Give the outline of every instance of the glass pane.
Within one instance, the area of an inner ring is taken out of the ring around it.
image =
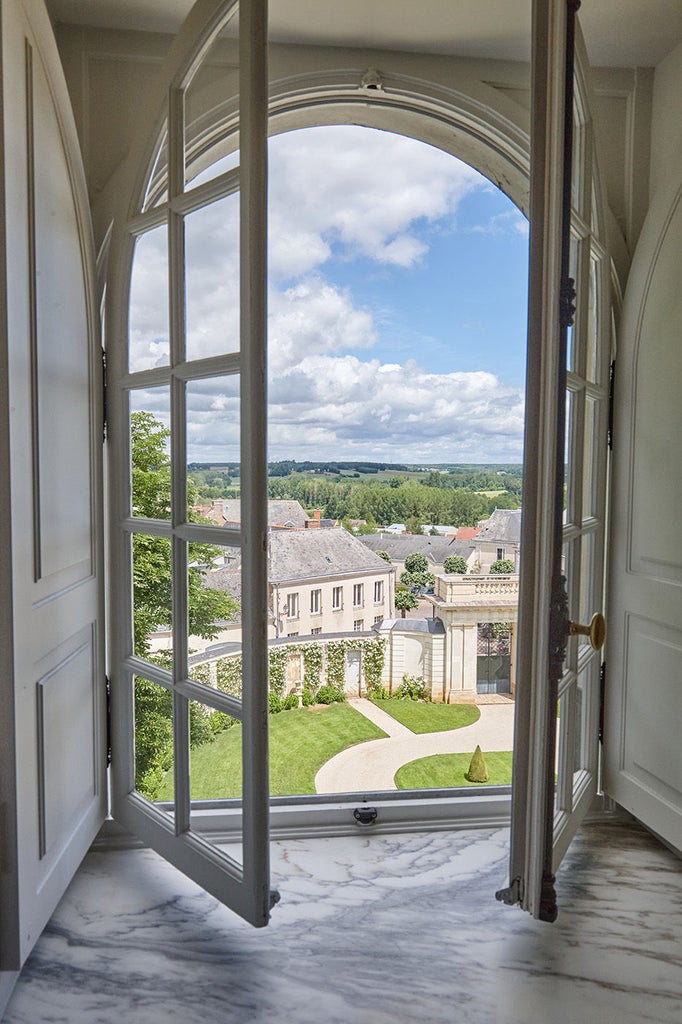
[[[132,541],[133,610],[133,637],[134,653],[169,667],[172,647],[172,599],[171,544],[170,539],[142,534],[133,534]]]
[[[563,697],[559,699],[557,710],[556,735],[555,742],[555,784],[559,778],[560,768],[560,761],[562,746],[562,718],[565,723],[567,712],[567,700]],[[555,812],[561,808],[562,804],[559,794],[559,787],[555,785]]]
[[[598,401],[587,395],[585,402],[584,435],[583,447],[584,451],[583,477],[582,513],[583,519],[596,516],[600,507],[599,498],[600,489],[597,472],[599,461],[596,445],[603,442],[598,429],[598,416],[600,405]]]
[[[221,156],[221,151],[231,143],[227,139],[225,142],[214,147],[209,155],[197,162],[196,166],[203,168],[191,179],[190,186],[194,188],[238,168],[240,158],[239,151],[235,150]]]
[[[585,673],[581,673],[578,679],[578,683],[574,690],[574,699],[573,703],[574,715],[573,727],[574,731],[573,760],[573,772],[576,774],[588,768],[587,749],[585,742],[586,734],[586,723],[585,719],[587,708],[587,695]]]
[[[221,122],[234,131],[239,114],[239,58],[238,49],[239,27],[238,6],[235,2],[233,12],[217,39],[210,48],[185,92],[185,182],[194,186],[215,177],[223,171],[216,159],[215,142],[217,125]]]
[[[193,680],[241,697],[241,601],[242,589],[240,548],[220,545],[190,543],[189,548],[189,608],[190,630],[189,642],[190,662],[190,676]]]
[[[588,625],[594,613],[601,610],[599,604],[597,595],[600,589],[601,582],[598,578],[597,567],[595,563],[596,543],[596,536],[592,532],[583,536],[581,542],[581,570],[580,593],[579,621]],[[585,636],[580,636],[578,641],[582,644],[589,644],[589,638]]]
[[[166,201],[168,196],[167,187],[168,159],[167,136],[167,127],[166,127],[157,153],[152,172],[149,179],[145,196],[142,207],[144,211]]]
[[[238,720],[211,706],[189,701],[190,727],[190,791],[192,801],[242,798],[242,727]]]
[[[576,237],[572,235],[570,241],[569,270],[569,276],[574,280],[574,287],[577,289],[579,243]],[[576,372],[575,335],[575,326],[569,326],[567,332],[567,368],[572,371]],[[577,306],[575,311],[574,320],[577,316]]]
[[[564,525],[576,523],[577,512],[576,507],[576,472],[580,467],[576,465],[575,450],[575,432],[577,425],[576,417],[577,413],[577,394],[567,390],[566,397],[565,443],[564,456],[565,460],[564,517]]]
[[[169,336],[167,225],[162,225],[138,237],[135,243],[131,277],[129,316],[129,372],[135,372],[169,364],[170,353]]]
[[[190,521],[200,521],[199,516],[221,526],[238,526],[241,518],[240,503],[240,377],[235,375],[190,382],[186,387],[187,421],[188,498]]]
[[[137,676],[133,678],[134,694],[135,758],[135,788],[140,794],[153,801],[173,801],[173,727],[172,716],[173,696],[171,691],[142,677]]]
[[[186,356],[188,360],[235,352],[239,350],[239,196],[236,192],[188,215],[185,220],[186,280]]]
[[[164,520],[170,519],[171,487],[170,439],[170,389],[166,386],[130,392],[131,496],[131,516]]]
[[[598,354],[599,320],[598,268],[596,259],[590,259],[588,282],[588,301],[586,349],[586,375],[588,380],[596,382],[599,378]]]

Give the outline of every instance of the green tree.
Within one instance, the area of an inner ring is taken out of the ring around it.
[[[423,535],[423,530],[420,519],[416,516],[413,515],[406,518],[405,522],[406,530],[409,533],[415,535]]]
[[[150,656],[150,637],[158,628],[172,624],[171,542],[166,538],[136,533],[133,537],[133,614],[135,654],[166,665],[170,664],[170,652]],[[170,505],[170,460],[168,452],[169,431],[151,413],[139,411],[131,415],[132,506],[135,516],[168,520]],[[172,761],[172,693],[163,687],[138,677],[135,684],[135,770],[137,789],[153,800],[165,772]],[[213,563],[221,550],[213,545],[190,543],[188,547],[188,595],[189,633],[211,640],[219,633],[220,621],[234,620],[239,612],[238,602],[228,594],[205,585],[206,568]],[[190,704],[190,744],[195,746],[211,738],[210,718],[196,703]],[[196,501],[195,488],[188,484],[188,520],[200,523],[201,517],[190,508]]]
[[[465,560],[462,556],[456,555],[452,555],[447,557],[446,557],[443,564],[445,573],[452,574],[465,574],[467,570],[467,565]]]
[[[407,610],[412,610],[418,607],[419,602],[413,593],[405,586],[400,586],[396,588],[394,601],[396,610],[401,611],[401,617],[405,619]]]
[[[137,533],[133,535],[134,647],[136,655],[146,656],[149,652],[149,638],[160,626],[170,626],[172,613],[171,566],[171,545],[169,539]],[[170,433],[151,413],[139,411],[131,415],[132,502],[134,514],[145,518],[168,519],[170,506],[170,459],[167,446]],[[239,603],[227,593],[208,587],[205,582],[206,570],[221,552],[217,546],[201,543],[191,543],[188,547],[189,570],[188,579],[189,633],[207,639],[214,639],[220,629],[219,621],[233,621],[239,613]],[[192,509],[196,501],[195,488],[188,484],[188,521],[201,523],[203,518]]]
[[[500,559],[492,563],[489,570],[490,574],[510,574],[516,572],[514,564],[510,559]]]
[[[410,572],[404,571],[400,576],[400,583],[409,588],[415,588],[432,587],[435,583],[435,578],[434,574],[428,571]]]
[[[405,570],[411,573],[427,571],[429,566],[428,559],[424,554],[418,552],[409,555],[405,558],[404,565]]]
[[[383,550],[378,550],[374,553],[388,563],[392,565],[392,560],[390,556],[387,551]]]

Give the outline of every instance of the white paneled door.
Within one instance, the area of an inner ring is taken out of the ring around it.
[[[101,358],[89,210],[77,139],[51,27],[42,3],[7,0],[0,7],[2,43],[2,173],[0,299],[0,527],[2,595],[0,769],[3,859],[0,925],[0,969],[11,973],[21,966],[97,832],[106,812],[105,682],[103,636],[101,463],[102,459]]]

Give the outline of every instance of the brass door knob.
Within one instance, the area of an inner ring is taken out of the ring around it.
[[[604,616],[600,613],[595,613],[593,616],[589,625],[583,625],[578,623],[570,622],[569,627],[569,635],[584,635],[588,637],[592,648],[597,651],[601,649],[604,643],[606,634],[606,629]]]

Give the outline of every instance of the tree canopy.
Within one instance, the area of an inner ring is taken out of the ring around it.
[[[133,614],[135,654],[168,665],[172,656],[170,652],[151,654],[150,638],[160,627],[170,627],[172,618],[172,552],[170,539],[136,532],[132,537],[133,555]],[[137,789],[151,800],[155,798],[166,771],[171,767],[173,757],[172,692],[164,687],[140,677],[135,679],[135,772]],[[169,432],[151,413],[140,411],[131,414],[132,513],[139,517],[168,520],[170,512],[171,465],[168,450]],[[188,547],[188,613],[190,634],[211,639],[219,633],[221,621],[235,620],[239,613],[239,604],[231,595],[205,585],[205,571],[215,560],[221,550],[214,545],[190,543]],[[190,703],[190,745],[194,747],[212,738],[211,722],[219,713],[205,713],[195,701]],[[197,501],[194,489],[188,485],[188,521],[203,521],[191,507]]]
[[[400,586],[396,588],[394,601],[396,609],[401,612],[401,617],[406,618],[405,614],[407,610],[412,610],[418,607],[419,602],[413,593],[405,586]]]
[[[445,573],[452,574],[465,574],[467,571],[467,564],[465,559],[459,555],[452,555],[446,557],[443,564]]]
[[[133,537],[134,639],[134,653],[143,656],[149,655],[151,634],[161,627],[170,627],[172,618],[171,543],[167,538],[135,533]],[[154,519],[169,519],[171,470],[168,446],[170,432],[150,412],[138,411],[131,414],[131,446],[132,502],[134,515]],[[188,579],[189,633],[207,639],[213,639],[220,630],[219,622],[235,620],[239,613],[239,604],[230,594],[206,586],[205,569],[213,563],[221,551],[217,546],[190,542],[188,546]],[[194,489],[188,484],[188,522],[201,522],[202,518],[191,508],[197,499]]]
[[[513,561],[506,559],[500,559],[492,563],[489,570],[490,574],[510,574],[515,573],[516,570]]]

